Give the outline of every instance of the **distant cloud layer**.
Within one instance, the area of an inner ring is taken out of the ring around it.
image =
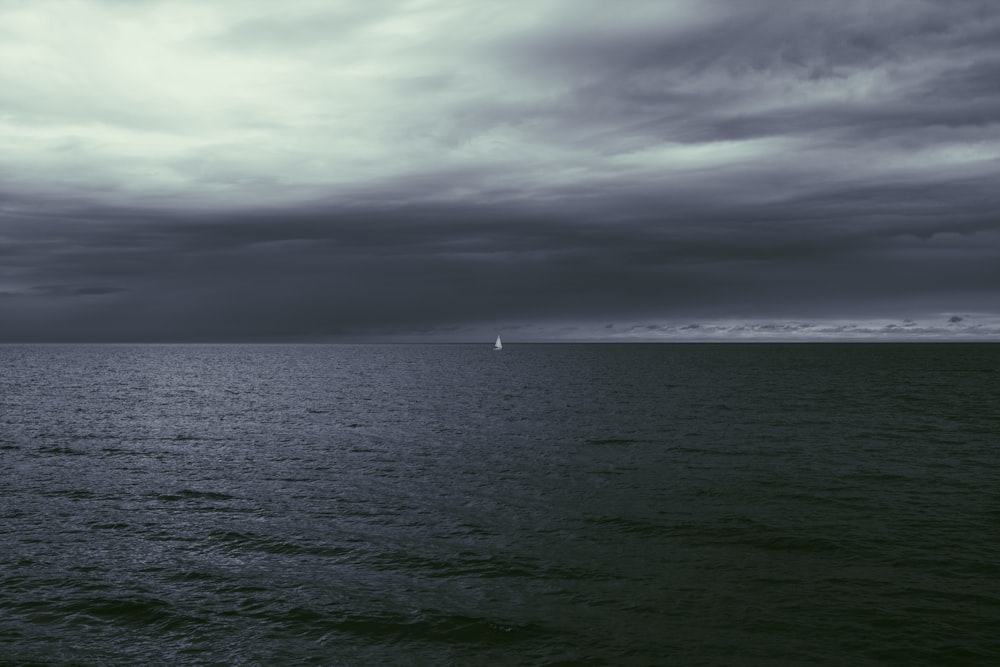
[[[1000,338],[1000,188],[1000,4],[970,0],[802,2],[541,0],[503,3],[384,0],[372,2],[124,0],[10,0],[0,4],[0,340],[113,340],[473,338],[502,328],[539,339],[782,338]]]

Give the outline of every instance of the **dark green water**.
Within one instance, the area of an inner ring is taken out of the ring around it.
[[[635,665],[886,665],[1000,664],[1000,345],[835,344],[797,345],[515,345],[496,353],[488,344],[420,346],[32,346],[0,345],[0,664]]]

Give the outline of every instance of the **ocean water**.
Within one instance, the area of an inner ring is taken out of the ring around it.
[[[911,665],[1000,664],[1000,344],[801,344],[517,345],[496,352],[483,345],[0,345],[0,664],[9,665]]]

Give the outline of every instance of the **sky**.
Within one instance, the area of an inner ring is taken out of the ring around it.
[[[506,3],[453,0],[0,0],[0,341],[469,341],[654,340],[1000,340],[1000,4],[992,0],[512,0]]]

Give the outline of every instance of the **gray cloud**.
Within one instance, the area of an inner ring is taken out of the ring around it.
[[[784,3],[700,2],[538,2],[521,8],[387,2],[320,8],[313,3],[220,2],[66,3],[56,1],[1,8],[0,68],[0,339],[263,339],[403,335],[461,337],[504,326],[537,337],[581,336],[883,336],[893,332],[990,336],[1000,280],[1000,223],[996,190],[1000,150],[994,127],[1000,106],[994,40],[1000,33],[1000,10],[985,2]]]

